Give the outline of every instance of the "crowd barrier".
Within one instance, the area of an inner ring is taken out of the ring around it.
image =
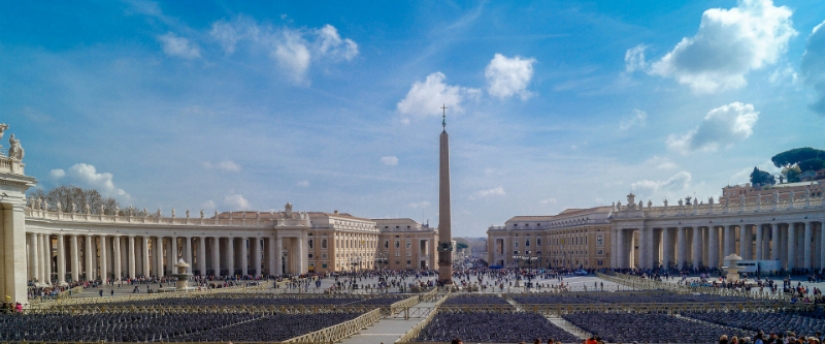
[[[435,304],[424,319],[415,326],[409,330],[397,340],[396,339],[395,343],[405,343],[412,342],[418,337],[420,333],[431,321],[435,317],[439,310],[439,307],[450,297],[451,291],[448,290]]]
[[[698,293],[721,296],[734,296],[751,298],[765,300],[790,301],[791,296],[781,292],[773,292],[761,290],[752,290],[719,288],[715,287],[697,286],[659,281],[628,275],[615,273],[611,274],[596,273],[597,277],[610,281],[642,289],[653,289],[666,290],[679,293]]]
[[[372,325],[382,318],[381,309],[376,309],[351,320],[338,324],[313,332],[284,341],[283,343],[316,343],[320,342],[329,343],[333,343],[358,333],[363,329]]]

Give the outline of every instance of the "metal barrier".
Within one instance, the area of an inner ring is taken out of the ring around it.
[[[363,329],[377,322],[381,317],[381,309],[376,309],[352,320],[331,326],[318,331],[313,332],[284,341],[283,343],[318,343],[316,342],[332,343],[358,333]]]
[[[431,309],[425,318],[415,326],[409,330],[397,340],[396,339],[395,343],[401,343],[412,342],[418,337],[420,333],[431,321],[436,315],[439,311],[439,307],[450,295],[449,289],[446,294],[438,301],[436,303]]]
[[[418,296],[412,296],[408,298],[394,303],[389,307],[389,314],[396,314],[417,304],[421,301],[419,301],[420,297]]]

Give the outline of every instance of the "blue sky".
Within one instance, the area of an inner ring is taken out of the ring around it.
[[[151,209],[204,210],[280,209],[287,201],[304,211],[341,211],[368,218],[407,217],[437,225],[438,141],[441,103],[447,103],[452,153],[453,227],[458,236],[483,236],[487,227],[517,215],[553,214],[567,208],[608,205],[632,192],[657,204],[687,196],[718,197],[722,186],[745,182],[753,166],[770,169],[769,158],[782,150],[805,146],[825,148],[825,28],[825,1],[743,1],[375,2],[209,2],[205,1],[1,2],[0,7],[0,120],[8,125],[26,150],[27,171],[46,189],[65,183],[98,189],[128,205]]]

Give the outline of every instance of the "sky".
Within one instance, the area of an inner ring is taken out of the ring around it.
[[[189,1],[159,2],[133,0],[77,2],[0,1],[0,118],[25,148],[26,174],[36,177],[42,190],[65,184],[97,189],[128,207],[182,211],[276,210],[289,201],[299,211],[340,211],[367,218],[401,217],[438,225],[438,144],[444,104],[451,147],[453,232],[457,236],[486,236],[486,229],[517,215],[553,215],[565,209],[610,205],[632,192],[646,203],[689,197],[719,197],[723,186],[746,183],[754,166],[776,173],[769,157],[795,147],[825,148],[825,1],[576,1],[460,2],[438,1],[255,2]]]

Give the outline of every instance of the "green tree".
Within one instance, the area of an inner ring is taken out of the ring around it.
[[[797,164],[807,160],[819,158],[820,159],[825,159],[825,151],[808,147],[803,147],[789,150],[778,154],[772,157],[771,160],[777,168],[782,168]]]
[[[798,165],[794,164],[789,166],[784,167],[780,173],[788,183],[800,182],[799,174],[800,175],[802,171]]]
[[[809,159],[798,163],[799,168],[803,171],[814,171],[819,170],[825,168],[825,160],[821,158],[815,158]]]
[[[775,185],[776,181],[773,175],[765,171],[760,170],[755,166],[754,169],[750,176],[751,185],[758,186]]]

